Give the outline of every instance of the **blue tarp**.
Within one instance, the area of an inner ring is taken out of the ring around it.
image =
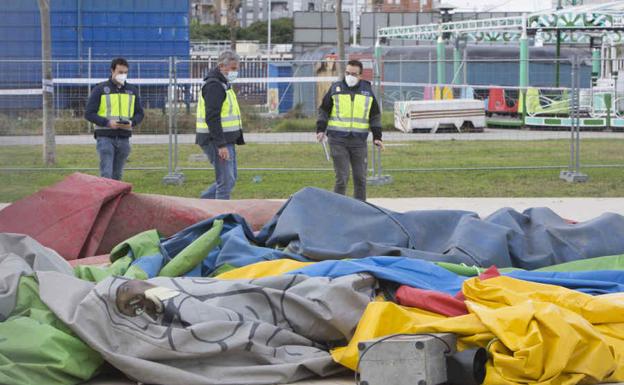
[[[456,210],[427,210],[398,213],[317,188],[305,188],[292,196],[271,221],[266,225],[258,236],[258,240],[269,247],[282,246],[292,253],[303,255],[316,261],[373,256],[402,256],[438,262],[464,263],[479,266],[516,267],[530,270],[574,260],[624,253],[624,216],[608,213],[586,222],[571,224],[547,208],[533,208],[520,213],[510,208],[504,208],[481,220],[476,213]]]
[[[545,272],[523,271],[515,271],[504,274],[508,276],[528,281],[560,286],[584,292],[589,294],[596,295],[619,292],[624,292],[624,271],[620,270],[605,270],[603,271],[588,271],[566,272]]]
[[[347,275],[366,272],[371,274],[378,279],[389,281],[422,289],[438,291],[453,295],[460,291],[462,284],[468,277],[460,276],[430,262],[414,259],[391,257],[368,257],[355,260],[341,260],[323,261],[289,272],[289,274],[302,274],[307,276],[336,278]]]
[[[162,267],[186,247],[207,231],[211,229],[215,220],[223,220],[224,224],[221,234],[221,244],[208,253],[201,264],[184,275],[189,277],[208,276],[218,267],[227,264],[238,267],[262,261],[286,258],[308,261],[308,259],[298,255],[257,245],[255,237],[251,229],[245,220],[237,214],[225,214],[199,222],[183,230],[168,238],[160,240],[160,254],[140,257],[131,263],[141,268],[151,278],[157,276]]]
[[[234,214],[223,215],[197,223],[166,239],[161,240],[161,255],[135,260],[149,276],[201,235],[210,229],[217,218],[224,221],[221,245],[209,252],[201,266],[186,274],[190,276],[206,276],[222,265],[243,266],[256,262],[284,258],[306,261],[315,261],[365,258],[371,256],[406,257],[424,261],[462,263],[484,267],[515,267],[529,270],[575,260],[608,255],[624,254],[624,217],[616,214],[604,214],[594,220],[572,225],[547,208],[534,208],[521,213],[509,208],[502,209],[482,220],[475,213],[455,210],[432,210],[397,213],[363,202],[315,188],[306,188],[294,195],[256,237],[242,217]],[[378,259],[378,266],[395,266],[395,273],[406,266],[391,259]],[[422,263],[416,267],[410,265],[404,273],[424,268]],[[360,266],[351,263],[348,268],[357,270]],[[610,276],[606,278],[620,282],[618,277]],[[448,290],[458,288],[455,282]]]
[[[460,290],[464,281],[471,277],[460,276],[430,262],[415,259],[396,257],[368,257],[356,260],[342,260],[324,261],[295,270],[288,274],[302,274],[307,276],[336,278],[347,275],[366,272],[371,274],[378,279],[389,281],[421,289],[432,290],[454,295]],[[594,295],[619,292],[624,291],[624,271],[609,271],[569,272],[550,272],[516,271],[503,274],[514,278],[535,282],[560,286]]]

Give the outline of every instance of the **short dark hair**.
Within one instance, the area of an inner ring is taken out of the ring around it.
[[[114,71],[117,65],[121,65],[125,66],[129,68],[129,65],[126,59],[119,57],[114,59],[111,62],[111,70],[113,70]]]
[[[347,64],[348,65],[359,67],[359,74],[362,74],[363,72],[363,65],[361,61],[357,60],[349,60]]]

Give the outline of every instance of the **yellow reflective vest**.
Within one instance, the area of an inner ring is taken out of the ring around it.
[[[364,90],[360,87],[355,96],[345,89],[343,85],[335,85],[332,89],[332,97],[333,105],[331,113],[329,117],[327,129],[329,131],[348,132],[367,133],[370,127],[370,115],[373,99],[372,92]]]
[[[220,117],[221,117],[221,125],[224,133],[231,132],[235,132],[241,130],[242,126],[240,109],[235,92],[231,88],[226,90],[226,97],[222,105]],[[196,133],[209,133],[209,128],[206,121],[205,108],[205,102],[202,94],[200,92],[197,108]]]
[[[122,120],[129,121],[134,117],[136,95],[134,95],[132,90],[127,90],[124,92],[111,93],[109,87],[104,87],[104,91],[100,97],[100,102],[98,112],[98,116],[105,118],[109,120],[118,121]],[[96,126],[96,129],[109,129],[108,127],[104,127]]]

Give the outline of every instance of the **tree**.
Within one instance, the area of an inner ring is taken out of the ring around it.
[[[337,68],[338,76],[343,76],[345,68],[344,64],[345,58],[344,33],[342,15],[342,0],[336,0],[335,4],[336,24],[337,37],[338,49],[338,59]]]
[[[56,163],[56,157],[55,138],[53,108],[54,100],[52,76],[51,49],[50,15],[49,0],[38,0],[40,13],[42,52],[42,85],[43,107],[43,134],[44,138],[43,145],[43,160],[46,165],[52,165]]]
[[[229,34],[230,32],[229,27],[216,24],[200,24],[196,21],[192,21],[190,28],[190,36],[192,40],[230,40]],[[294,32],[293,19],[291,18],[272,19],[272,42],[276,44],[287,44],[292,42]],[[237,28],[237,33],[236,35],[238,40],[257,40],[263,44],[267,43],[267,21],[257,21],[244,28]]]
[[[199,24],[199,22],[195,22],[191,24],[190,31],[190,38],[193,40],[229,40],[229,30],[228,26],[216,24]]]
[[[229,29],[230,34],[229,32],[230,47],[232,51],[236,51],[237,32],[238,22],[236,15],[237,0],[227,0],[227,21]]]
[[[272,19],[272,43],[277,44],[287,44],[292,42],[293,34],[293,20],[289,18]],[[256,21],[248,26],[247,28],[239,29],[238,38],[242,40],[258,40],[260,43],[267,44],[267,35],[268,23],[265,21]]]

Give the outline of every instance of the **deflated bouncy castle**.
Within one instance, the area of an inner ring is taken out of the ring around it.
[[[273,384],[350,375],[349,383],[376,384],[375,374],[386,373],[386,384],[458,383],[452,373],[465,352],[473,352],[464,384],[580,384],[624,381],[624,216],[607,212],[583,223],[562,218],[547,208],[532,208],[521,213],[505,207],[484,218],[470,211],[445,210],[397,212],[314,188],[302,189],[285,202],[258,200],[220,202],[132,193],[130,184],[75,173],[61,182],[0,210],[0,384],[77,384],[117,373],[132,383],[164,384]]]

